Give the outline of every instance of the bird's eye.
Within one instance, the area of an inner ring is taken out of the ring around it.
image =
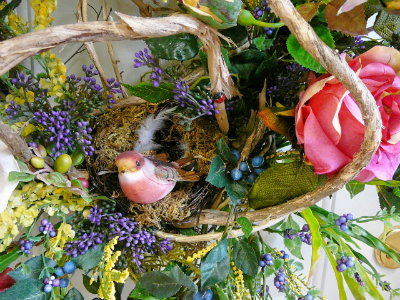
[[[140,167],[138,166],[140,166],[140,162],[138,161],[136,161],[136,166]]]

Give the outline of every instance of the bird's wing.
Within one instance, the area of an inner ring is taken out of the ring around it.
[[[146,159],[148,159],[155,165],[154,172],[157,178],[161,180],[172,181],[198,181],[200,177],[198,174],[192,171],[187,172],[181,169],[177,169],[178,164],[159,160],[154,157],[150,156],[146,156]]]

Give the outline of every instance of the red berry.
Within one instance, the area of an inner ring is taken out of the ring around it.
[[[78,178],[81,182],[83,188],[87,188],[89,187],[89,183],[87,179],[83,178]]]

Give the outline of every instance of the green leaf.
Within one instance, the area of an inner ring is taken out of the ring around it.
[[[206,288],[214,285],[225,280],[229,273],[230,267],[230,259],[227,254],[222,260],[218,262],[204,261],[202,262],[200,267],[201,273],[201,285],[203,291]]]
[[[232,258],[237,268],[239,268],[244,273],[250,276],[256,276],[258,269],[258,263],[256,255],[253,249],[250,245],[243,241],[240,241],[235,243],[233,247]]]
[[[232,163],[233,164],[237,164],[238,162],[237,156],[233,154],[231,149],[229,148],[224,139],[225,138],[221,138],[216,142],[215,146],[218,154],[221,158],[224,161],[228,161]]]
[[[176,60],[181,61],[188,60],[196,56],[199,50],[197,43],[197,38],[195,35],[188,33],[181,33],[174,35],[156,38],[150,38],[145,40],[145,42],[149,48],[152,54],[157,56],[162,59],[169,60]]]
[[[313,213],[310,208],[306,208],[306,209],[300,212],[301,215],[309,225],[312,237],[312,257],[310,269],[310,273],[309,278],[311,278],[315,271],[315,268],[316,264],[320,257],[320,248],[322,244],[322,237],[319,230],[320,224],[316,218],[314,217]]]
[[[381,10],[378,14],[374,24],[374,28],[377,34],[379,34],[381,37],[390,42],[393,42],[393,34],[395,33],[399,33],[400,31],[400,16],[388,14],[385,10]]]
[[[98,244],[96,250],[92,248],[88,250],[85,254],[81,255],[79,255],[75,258],[71,259],[71,261],[75,262],[78,268],[83,270],[86,273],[90,271],[90,270],[98,265],[102,258],[104,251],[104,245],[102,244]]]
[[[322,246],[325,251],[328,258],[331,264],[334,271],[338,286],[340,300],[346,300],[347,298],[346,293],[344,287],[342,274],[336,270],[336,265],[337,265],[335,257],[332,254],[327,246],[325,241],[323,239],[322,242]]]
[[[205,260],[205,261],[210,262],[220,262],[228,255],[227,248],[229,244],[229,240],[227,239],[225,239],[218,243],[218,245],[211,250],[207,256]]]
[[[300,226],[298,224],[291,215],[290,215],[288,219],[288,220],[290,227],[291,228],[296,231],[300,231]]]
[[[22,0],[12,0],[10,3],[6,4],[4,8],[1,10],[0,11],[0,20],[2,20],[15,9],[20,5],[21,1]]]
[[[312,70],[318,73],[324,73],[326,72],[319,62],[316,61],[303,47],[297,40],[293,34],[291,34],[287,40],[287,47],[288,51],[296,61],[303,66]],[[334,41],[329,29],[325,25],[319,24],[313,27],[316,34],[331,48],[335,47]]]
[[[297,261],[293,263],[294,264],[291,264],[295,266],[297,271],[302,271],[304,268],[303,264],[300,262]]]
[[[20,160],[19,159],[15,159],[17,162],[20,172],[29,173],[30,170],[29,169],[27,165],[28,164],[26,164]]]
[[[0,300],[46,300],[50,298],[51,294],[48,294],[43,291],[44,284],[41,281],[29,278],[17,282],[11,287],[0,293]]]
[[[151,293],[139,282],[138,281],[134,289],[131,293],[129,297],[132,298],[142,299],[146,299],[147,297],[151,296]]]
[[[8,273],[14,280],[19,281],[25,280],[28,279],[39,279],[41,273],[45,266],[43,263],[43,257],[41,256],[35,256],[37,257],[33,257],[24,263],[24,264],[28,265],[31,269],[31,273],[29,274],[24,274],[22,266],[20,266],[13,271],[9,273]],[[46,267],[53,267],[57,266],[57,263],[53,260],[50,259],[46,257],[44,259],[46,263]]]
[[[17,248],[16,248],[10,252],[0,256],[0,273],[1,273],[13,262],[19,258],[22,254],[18,246]]]
[[[252,224],[249,220],[249,219],[243,216],[237,219],[237,221],[241,226],[241,228],[246,238],[247,238],[251,235],[252,231]]]
[[[274,262],[274,267],[275,271],[278,271],[282,266],[283,268],[284,262],[284,260],[282,259],[275,259]]]
[[[330,243],[328,246],[330,249],[333,255],[334,254],[338,253],[338,245],[334,243]]]
[[[222,29],[218,31],[223,35],[223,36],[228,37],[238,46],[242,44],[247,40],[248,34],[247,30],[245,26],[237,25],[237,26],[226,29]],[[220,38],[221,44],[222,42],[223,47],[226,47],[230,45],[224,40],[225,39]]]
[[[300,247],[302,246],[302,242],[300,238],[301,237],[295,237],[293,240],[295,246]]]
[[[264,269],[264,273],[265,277],[268,277],[272,275],[273,273],[274,275],[275,269],[276,268],[269,267]]]
[[[328,177],[324,175],[315,175],[313,167],[299,161],[288,163],[279,163],[274,165],[263,172],[257,179],[250,190],[248,196],[250,207],[256,209],[273,206],[280,204],[311,191],[312,191],[323,183]]]
[[[294,248],[295,244],[294,246],[294,241],[289,239],[284,239],[284,243],[285,247],[289,249],[289,251]]]
[[[184,235],[190,236],[194,236],[197,235],[197,232],[191,228],[187,228],[181,229],[179,228],[178,230],[180,231],[178,232]]]
[[[173,91],[175,86],[170,83],[161,82],[159,87],[155,87],[152,83],[146,82],[142,82],[134,86],[132,86],[125,84],[121,84],[127,88],[132,95],[139,97],[151,103],[159,103],[169,99],[173,98],[174,94]]]
[[[223,188],[225,185],[225,164],[219,155],[216,155],[213,159],[210,168],[206,181],[210,182],[210,183],[219,188]]]
[[[22,271],[24,275],[28,275],[28,276],[30,275],[32,271],[30,266],[26,264],[21,264],[22,268]],[[41,277],[39,276],[40,278],[38,279],[41,279]]]
[[[254,74],[262,62],[268,59],[267,55],[263,52],[259,50],[255,49],[248,49],[231,58],[230,61],[232,68],[233,73],[238,74],[239,78],[246,81],[250,79],[250,76]]]
[[[93,281],[91,285],[90,283],[91,279],[92,278],[84,274],[82,274],[83,278],[83,284],[87,290],[88,291],[93,294],[97,294],[99,289],[100,285],[98,281]]]
[[[399,187],[400,185],[400,181],[396,180],[385,180],[387,181],[380,180],[376,178],[364,184],[371,185],[381,185],[391,187]]]
[[[8,178],[9,182],[16,181],[28,182],[33,180],[35,177],[36,176],[32,174],[28,174],[23,172],[11,171],[9,174]]]
[[[297,246],[293,247],[293,248],[289,250],[291,254],[300,259],[304,259],[301,252],[301,246]]]
[[[53,173],[49,173],[46,177],[46,180],[50,182],[51,184],[56,186],[59,187],[65,187],[66,185],[66,179],[61,173],[55,172],[51,172]]]
[[[229,175],[225,179],[225,187],[228,195],[233,205],[236,206],[243,198],[246,195],[247,191],[247,183],[243,181],[237,181],[233,180]]]
[[[220,49],[222,53],[222,55],[229,71],[231,73],[233,72],[229,57],[229,53],[228,52],[225,48],[221,46]],[[208,56],[207,52],[199,51],[199,56],[202,64],[204,68],[208,71]],[[199,39],[198,43],[199,47],[203,47],[203,45]],[[209,80],[208,81],[209,83]]]
[[[250,77],[250,81],[254,84],[262,83],[263,85],[263,80],[268,77],[270,77],[272,73],[276,68],[278,64],[278,60],[276,52],[274,52],[272,56],[263,61],[257,68],[254,74]],[[273,41],[271,40],[266,40],[269,41]]]
[[[355,226],[352,226],[351,228],[352,232],[356,235],[360,235],[362,233],[359,227]]]
[[[194,292],[197,292],[198,288],[197,287],[189,277],[185,274],[183,272],[178,265],[175,265],[168,275],[169,277],[175,280],[175,282],[181,285]]]
[[[84,300],[84,298],[80,292],[75,288],[73,288],[69,290],[67,294],[63,299],[64,300]]]
[[[182,285],[178,283],[173,279],[159,271],[153,271],[144,274],[139,280],[140,283],[153,295],[159,298],[165,298],[170,297],[176,294],[180,289]]]
[[[346,282],[346,283],[352,294],[355,299],[356,300],[364,300],[366,299],[363,294],[359,288],[360,286],[358,282],[354,279],[354,274],[352,275],[349,274],[349,272],[343,272],[342,274]]]
[[[321,291],[317,289],[313,289],[315,290],[308,290],[307,294],[309,294],[313,296],[314,298],[320,295],[321,293]]]
[[[359,193],[363,191],[365,187],[365,183],[359,182],[355,180],[352,181],[346,184],[346,189],[350,194],[351,198],[352,198]]]
[[[225,293],[222,289],[217,286],[215,288],[217,292],[219,300],[229,300],[228,296]]]
[[[395,212],[400,212],[399,207],[400,209],[400,197],[399,197],[393,193],[393,189],[388,187],[381,186],[377,186],[380,206],[382,210],[386,208],[389,212],[390,211],[392,207],[397,207],[396,208]]]

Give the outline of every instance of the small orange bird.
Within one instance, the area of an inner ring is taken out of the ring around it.
[[[120,154],[115,161],[118,168],[120,185],[127,198],[132,201],[143,204],[153,203],[163,198],[171,192],[175,186],[177,181],[195,181],[199,180],[199,176],[194,171],[187,172],[181,169],[178,163],[172,161],[171,163],[159,160],[151,156],[144,156],[136,151],[127,151]]]

